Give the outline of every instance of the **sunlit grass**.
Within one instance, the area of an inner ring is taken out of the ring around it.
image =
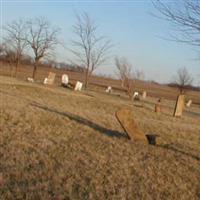
[[[172,118],[174,102],[164,100],[161,114],[154,113],[154,104],[157,100],[149,97],[144,103],[144,107],[136,107],[127,99],[92,91],[84,92],[76,92],[60,87],[48,87],[38,84],[33,84],[9,78],[0,77],[0,95],[1,116],[0,139],[0,199],[111,199],[200,199],[200,115],[200,109],[197,105],[185,112],[182,118]],[[115,117],[115,111],[123,106],[127,106],[133,110],[136,121],[145,134],[152,133],[159,134],[157,146],[153,146],[134,143],[127,139]]]

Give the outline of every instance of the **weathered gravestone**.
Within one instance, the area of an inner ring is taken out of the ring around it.
[[[181,117],[184,109],[185,101],[185,95],[179,95],[177,98],[175,107],[173,116],[176,117]]]
[[[116,112],[116,117],[122,127],[128,135],[131,140],[134,141],[142,142],[148,144],[148,141],[145,135],[138,127],[134,119],[132,111],[126,108],[121,109]]]
[[[47,84],[52,85],[54,82],[56,74],[52,72],[49,72],[49,73],[48,77],[44,79],[44,84]]]
[[[147,95],[147,92],[145,91],[143,91],[142,96],[143,99],[145,99]]]
[[[74,90],[77,91],[81,91],[82,89],[82,87],[83,83],[78,81],[77,80]]]
[[[192,100],[189,100],[186,105],[188,107],[190,107],[192,103]]]
[[[62,80],[62,84],[63,86],[67,86],[69,82],[69,78],[67,74],[63,74],[62,77],[61,82]]]
[[[161,111],[161,106],[158,102],[156,105],[155,103],[155,111],[156,113],[160,113]]]

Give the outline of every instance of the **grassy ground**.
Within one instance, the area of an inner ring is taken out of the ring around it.
[[[125,199],[182,199],[200,199],[200,106],[194,105],[185,111],[183,118],[173,118],[172,115],[175,102],[166,100],[162,101],[162,114],[154,113],[155,98],[148,98],[143,102],[145,107],[134,106],[128,99],[113,95],[107,95],[101,92],[90,91],[86,92],[75,92],[65,88],[57,87],[51,87],[29,83],[11,78],[0,76],[0,106],[1,110],[0,143],[0,199],[53,199],[57,200],[66,199],[101,199]],[[134,143],[127,139],[115,117],[115,111],[124,106],[126,106],[133,110],[136,121],[145,134],[154,133],[159,135],[158,144],[154,146]]]

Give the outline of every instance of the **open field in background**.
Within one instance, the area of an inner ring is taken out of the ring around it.
[[[96,92],[92,90],[80,92],[76,92],[56,85],[50,87],[37,83],[31,83],[13,78],[0,76],[0,90],[1,122],[0,131],[0,195],[2,199],[92,199],[153,199],[164,199],[199,200],[200,198],[200,106],[192,104],[192,108],[187,108],[182,118],[172,118],[175,101],[164,99],[162,103],[162,113],[156,115],[154,108],[157,98],[149,97],[143,102],[144,106],[140,107],[136,103],[130,102],[127,98],[114,95],[109,95],[102,91]],[[158,134],[158,144],[154,146],[135,143],[128,140],[115,117],[115,112],[120,108],[126,106],[133,110],[135,118],[139,126],[146,134],[151,133]],[[48,73],[43,75],[38,72],[38,80],[42,80]]]
[[[175,100],[178,94],[178,90],[174,88],[166,86],[148,82],[148,83],[143,81],[135,80],[135,91],[137,91],[141,92],[144,90],[146,90],[149,96],[160,98],[161,97],[168,99]],[[70,82],[74,84],[78,80],[82,81],[84,80],[84,76],[82,73],[69,71],[58,69],[43,67],[38,67],[37,73],[36,76],[36,80],[40,82],[43,82],[44,78],[48,76],[49,71],[55,72],[56,73],[56,77],[55,84],[60,85],[61,80],[61,76],[65,73],[69,75]],[[90,89],[98,90],[101,91],[105,91],[106,87],[111,85],[113,89],[117,92],[125,93],[124,89],[121,86],[121,84],[119,80],[114,79],[95,76],[91,76],[93,77],[90,77]],[[26,66],[22,65],[20,66],[18,74],[18,78],[26,80],[27,78],[32,76],[33,67],[31,66]],[[187,97],[188,99],[192,99],[194,103],[200,104],[200,92],[194,91],[188,91],[187,93]],[[5,75],[10,76],[11,69],[10,71],[11,67],[7,64],[0,62],[0,75]],[[15,70],[14,66],[13,68],[13,72]]]

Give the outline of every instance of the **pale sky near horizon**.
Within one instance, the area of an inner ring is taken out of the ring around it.
[[[73,40],[72,26],[75,22],[75,12],[86,11],[98,24],[100,33],[109,37],[115,45],[112,50],[110,59],[107,64],[100,67],[96,72],[102,74],[113,75],[116,71],[113,60],[114,56],[124,56],[133,64],[133,68],[143,70],[145,73],[145,79],[150,80],[154,80],[163,83],[170,82],[179,67],[186,67],[193,76],[195,81],[194,84],[200,84],[200,67],[199,52],[193,47],[183,44],[161,39],[162,38],[168,38],[171,31],[171,25],[163,20],[154,17],[149,13],[157,13],[150,0],[108,1],[72,1],[60,0],[56,1],[50,0],[37,0],[33,1],[23,0],[19,1],[15,0],[0,0],[1,4],[1,26],[13,20],[21,18],[26,19],[40,16],[44,16],[50,21],[52,25],[60,27],[61,29],[60,39],[64,42],[66,47],[68,47],[72,38]],[[57,55],[56,60],[67,62],[71,57],[70,52],[60,46],[57,48],[56,55]]]

